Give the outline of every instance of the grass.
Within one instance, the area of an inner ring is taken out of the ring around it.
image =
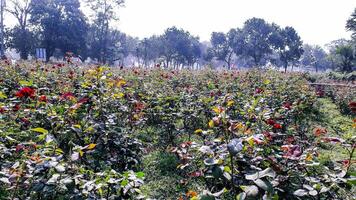
[[[318,115],[318,120],[315,122],[317,123],[325,128],[327,128],[328,132],[333,136],[344,137],[348,134],[355,134],[355,132],[354,128],[352,128],[353,121],[351,117],[352,116],[346,116],[341,113],[337,106],[330,99],[324,98],[320,98],[317,103],[316,106],[319,112]]]
[[[318,111],[317,117],[313,123],[316,124],[313,126],[320,126],[328,130],[328,136],[332,136],[336,137],[345,138],[355,135],[355,129],[352,127],[353,123],[351,116],[347,116],[342,114],[338,108],[330,99],[324,98],[320,98],[316,104],[316,107]],[[322,164],[325,164],[329,160],[333,160],[338,161],[348,158],[346,150],[339,146],[333,145],[329,145],[320,151],[320,155],[319,158]]]
[[[187,182],[187,184],[182,184],[184,177],[179,174],[179,170],[177,170],[177,166],[179,161],[175,155],[171,153],[157,150],[148,154],[143,158],[144,172],[146,176],[145,179],[145,183],[141,189],[144,196],[154,199],[174,200],[179,199],[180,195],[184,194],[189,190],[196,190],[202,187],[196,180]]]

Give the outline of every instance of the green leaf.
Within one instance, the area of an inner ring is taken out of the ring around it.
[[[0,92],[0,99],[6,99],[8,97],[2,92]]]
[[[136,176],[141,179],[144,178],[145,174],[144,172],[138,172],[137,171]]]
[[[32,81],[28,81],[22,80],[18,82],[20,83],[19,84],[22,86],[32,86],[33,84],[33,82]]]
[[[92,143],[90,144],[83,148],[86,150],[92,150],[98,145],[96,144]]]
[[[48,130],[47,130],[43,128],[35,128],[30,130],[32,131],[44,134],[48,134]]]
[[[247,180],[253,180],[253,181],[267,176],[273,178],[277,175],[276,174],[273,170],[274,169],[268,168],[262,171],[258,172],[257,172],[253,174],[246,174],[245,177]]]
[[[272,192],[273,188],[272,184],[268,181],[266,180],[258,179],[254,181],[255,184],[262,189],[269,192]]]
[[[302,189],[300,189],[296,190],[293,194],[296,196],[302,197],[303,196],[308,195],[308,192],[306,190]]]
[[[279,198],[278,194],[275,194],[272,198],[272,200],[279,200]]]
[[[246,198],[246,194],[247,193],[243,192],[241,193],[236,196],[236,200],[244,200]]]
[[[252,197],[256,197],[258,195],[259,191],[257,186],[253,185],[249,186],[248,186],[243,189],[246,194],[246,196]]]
[[[232,173],[232,172],[229,166],[225,166],[224,168],[224,172],[231,173]]]
[[[47,133],[43,133],[45,134],[41,134],[37,136],[38,140],[40,141],[44,141],[46,139]]]
[[[199,199],[202,200],[215,200],[216,198],[214,196],[204,195]]]
[[[267,79],[265,81],[264,79],[264,84],[267,85],[271,83],[271,81]]]
[[[356,178],[348,180],[347,179],[347,183],[354,186],[355,184],[356,186]]]
[[[215,166],[214,168],[213,166],[212,172],[212,176],[213,174],[214,178],[218,178],[217,179],[222,177],[223,175],[223,171],[222,167]]]
[[[128,185],[129,181],[125,179],[121,182],[121,186],[124,187]]]
[[[232,179],[231,175],[227,172],[224,172],[223,175],[226,179],[230,181]]]

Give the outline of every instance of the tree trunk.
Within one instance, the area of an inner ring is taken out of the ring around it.
[[[258,59],[256,55],[253,56],[253,57],[255,65],[255,67],[259,68],[257,67],[259,67],[259,63]]]

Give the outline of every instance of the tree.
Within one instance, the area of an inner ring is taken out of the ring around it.
[[[336,69],[341,61],[341,60],[340,56],[337,53],[337,49],[342,46],[345,46],[350,44],[350,41],[349,41],[345,39],[340,39],[332,41],[326,45],[327,48],[329,53],[327,57],[327,58],[330,62],[332,70],[336,70]]]
[[[107,44],[106,48],[107,52],[105,56],[105,63],[113,64],[117,61],[123,63],[124,58],[128,56],[130,53],[134,53],[138,42],[138,40],[127,35],[126,34],[114,29],[110,29],[106,38]],[[89,28],[87,40],[88,50],[86,56],[96,59],[100,62],[100,59],[102,55],[102,48],[101,50],[102,45],[99,40],[97,40],[98,37],[96,29],[93,25]]]
[[[173,64],[175,68],[177,68],[182,65],[185,66],[191,66],[196,63],[201,54],[199,38],[193,37],[189,32],[182,30],[184,29],[179,29],[175,27],[167,28],[165,32],[159,39],[160,47],[159,49],[160,55],[165,61],[165,66],[167,67]]]
[[[185,56],[186,61],[189,66],[193,66],[199,59],[202,55],[201,45],[198,37],[194,37],[190,36],[189,39],[190,43],[189,45],[188,52]]]
[[[301,57],[301,64],[307,67],[310,66],[316,69],[314,70],[317,72],[321,69],[327,69],[330,64],[327,58],[327,54],[324,49],[317,45],[311,45],[305,44],[303,47],[304,51],[303,55]]]
[[[110,36],[111,32],[110,25],[113,21],[118,21],[117,10],[124,4],[124,0],[85,0],[91,9],[94,13],[92,16],[93,20],[93,24],[92,24],[91,28],[94,33],[93,34],[94,37],[92,38],[97,45],[98,43],[97,49],[98,47],[98,53],[93,57],[98,58],[99,62],[106,63],[108,54],[110,50],[109,45],[110,47]]]
[[[6,35],[7,37],[7,43],[6,41],[7,46],[16,49],[20,54],[20,58],[23,59],[27,59],[29,54],[34,51],[35,46],[37,42],[37,40],[34,33],[32,32],[28,29],[23,29],[19,26],[16,26],[8,30]]]
[[[279,56],[280,61],[283,63],[283,66],[286,73],[289,63],[294,63],[299,60],[301,56],[303,53],[302,42],[299,36],[293,27],[286,27],[282,29],[275,25],[273,25],[274,27],[274,32],[272,36],[271,37],[271,42]]]
[[[34,42],[34,35],[29,29],[29,25],[28,21],[30,12],[32,11],[32,7],[31,0],[9,0],[10,4],[6,10],[9,13],[14,16],[17,21],[18,24],[11,30],[9,35],[10,39],[10,44],[7,45],[16,49],[16,50],[20,52],[20,57],[23,59],[27,59],[28,54],[33,50]]]
[[[231,69],[232,60],[234,52],[234,50],[235,49],[231,48],[231,41],[228,40],[232,38],[233,37],[228,37],[227,34],[225,34],[221,32],[213,32],[211,36],[211,40],[210,40],[212,47],[208,49],[208,53],[210,58],[215,58],[220,61],[222,61],[226,63],[228,69]]]
[[[238,58],[234,60],[240,64],[238,65],[242,65],[242,62],[244,62],[247,60],[242,58],[245,56],[246,45],[243,31],[241,29],[237,28],[238,29],[231,29],[228,33],[229,46],[233,49],[233,51],[237,57]]]
[[[150,65],[150,62],[153,62],[155,64],[158,60],[159,59],[162,52],[162,40],[161,36],[152,36],[149,38],[144,38],[143,41],[142,39],[138,45],[136,50],[137,54],[136,54],[139,58],[143,60],[143,63],[146,67]]]
[[[351,72],[353,68],[353,63],[355,59],[355,57],[353,49],[351,46],[352,45],[344,45],[346,46],[341,46],[337,48],[336,53],[336,54],[340,56],[341,60],[340,65],[341,71],[347,72]]]
[[[180,34],[184,34],[183,31],[178,30],[176,27],[171,27],[173,28],[168,28],[165,32],[160,38],[161,47],[160,51],[160,55],[164,58],[165,62],[165,67],[169,67],[169,66],[174,59],[177,59],[177,52],[176,43],[178,40]]]
[[[347,30],[352,32],[352,36],[356,41],[356,7],[355,9],[351,16],[348,20],[346,26],[346,28]]]
[[[250,57],[253,59],[255,65],[258,66],[265,64],[267,56],[273,52],[272,46],[271,44],[272,26],[262,19],[258,18],[253,18],[246,21],[242,30],[241,34],[244,42],[244,46],[243,55]]]
[[[59,48],[64,53],[69,51],[78,54],[82,54],[85,49],[86,44],[85,42],[87,31],[86,19],[84,15],[80,10],[80,4],[79,0],[32,0],[31,4],[32,8],[30,21],[39,28],[40,39],[42,46],[46,48],[47,52],[47,61],[51,55],[52,56],[56,48]]]

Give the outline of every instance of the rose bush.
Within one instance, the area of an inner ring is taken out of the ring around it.
[[[354,157],[355,145],[355,135],[342,133],[337,137],[324,128],[312,126],[310,116],[314,114],[317,95],[314,88],[310,87],[304,75],[295,73],[288,74],[272,71],[249,71],[245,72],[229,71],[172,71],[164,69],[112,68],[97,66],[76,66],[72,64],[49,64],[24,62],[16,65],[0,63],[0,197],[6,199],[145,199],[151,197],[140,190],[146,183],[142,158],[153,151],[163,151],[177,157],[178,163],[175,174],[183,178],[176,183],[188,189],[177,194],[177,199],[338,199],[353,198],[355,179]],[[322,149],[327,151],[336,147],[344,155],[338,160],[322,161]],[[198,179],[201,186],[194,191],[189,184]]]

